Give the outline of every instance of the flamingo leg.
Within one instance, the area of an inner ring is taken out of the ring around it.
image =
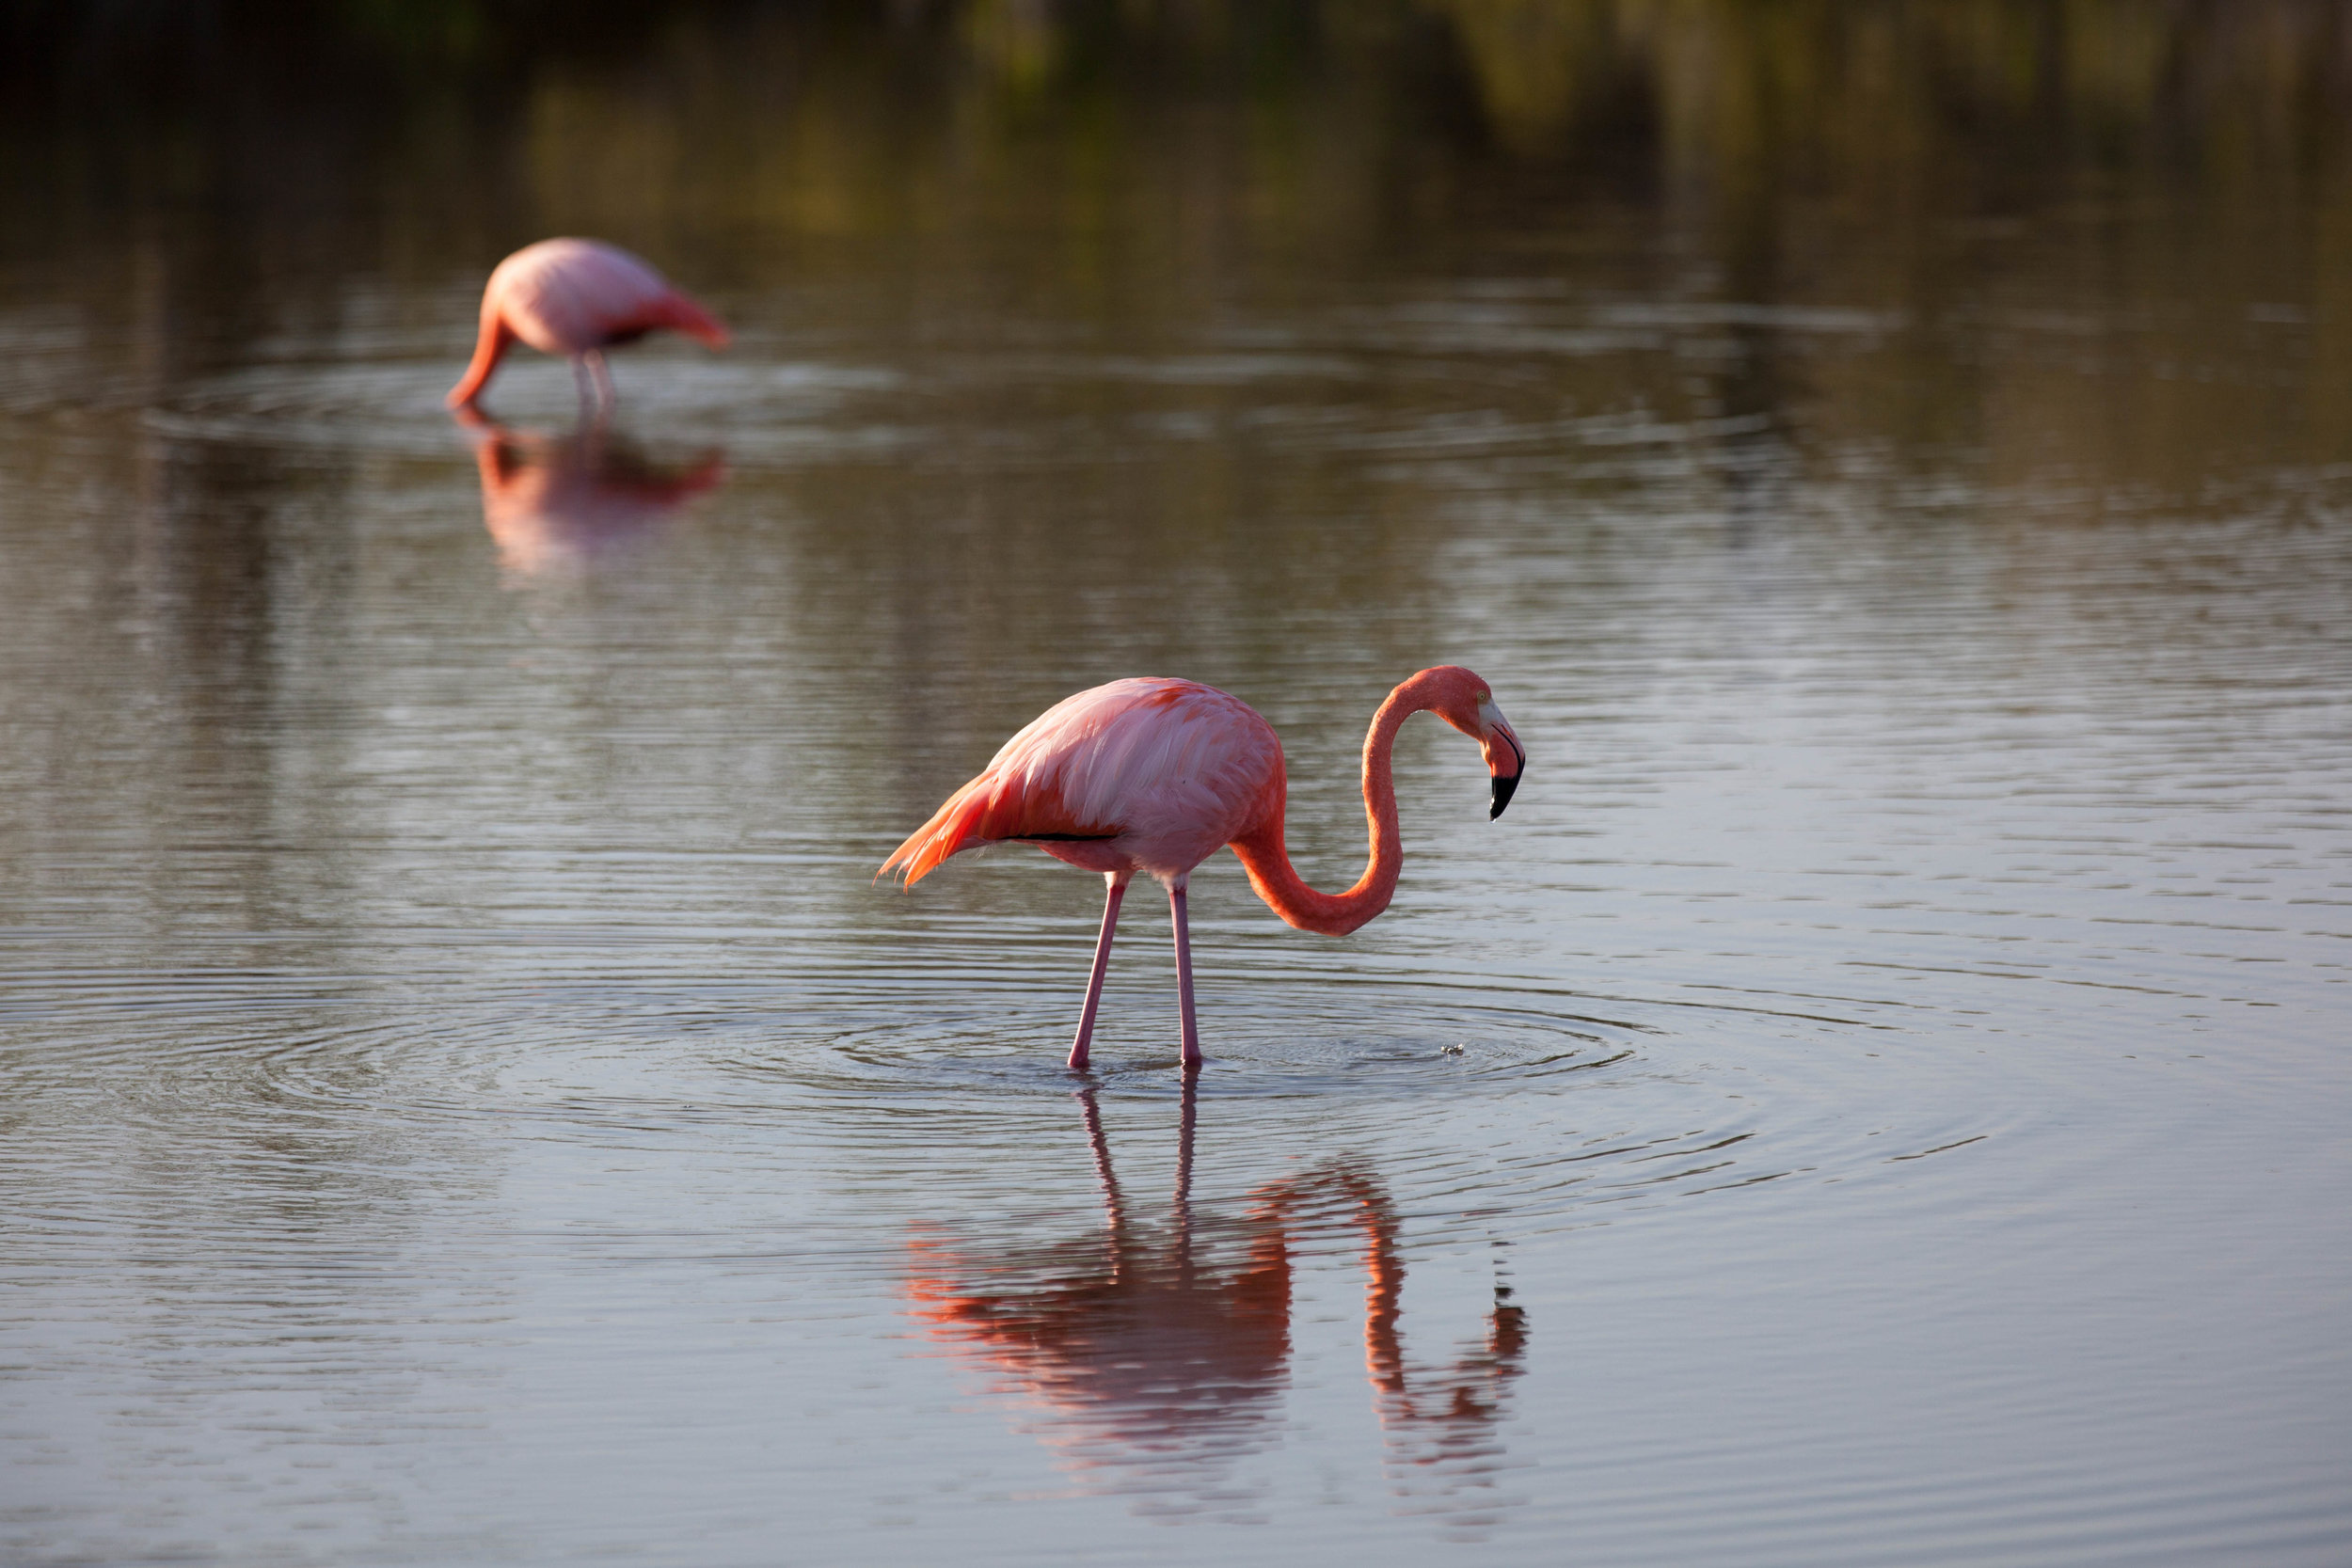
[[[1106,873],[1106,903],[1081,1017],[1067,1065],[1071,1071],[1088,1070],[1090,1040],[1099,1007],[1099,1003],[1120,910],[1129,874]]]
[[[584,409],[602,411],[610,409],[617,400],[606,357],[600,349],[589,349],[573,357],[573,363],[581,404]]]
[[[1186,892],[1182,884],[1170,884],[1169,891],[1175,951],[1178,974],[1181,1023],[1182,1070],[1187,1075],[1197,1072],[1204,1060],[1199,1040],[1191,969]]]

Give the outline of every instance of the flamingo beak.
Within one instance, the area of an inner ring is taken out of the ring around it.
[[[1512,800],[1523,775],[1526,763],[1525,751],[1499,709],[1490,701],[1481,705],[1480,720],[1485,732],[1481,743],[1490,773],[1490,820],[1499,818]]]
[[[1509,803],[1515,793],[1519,782],[1519,776],[1516,774],[1507,775],[1496,774],[1490,780],[1491,799],[1489,819],[1499,818]]]

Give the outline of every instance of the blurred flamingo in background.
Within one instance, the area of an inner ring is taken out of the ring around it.
[[[1221,846],[1232,846],[1260,896],[1290,926],[1331,935],[1349,934],[1386,910],[1398,879],[1403,855],[1391,768],[1397,729],[1413,713],[1429,710],[1481,744],[1492,781],[1490,819],[1502,814],[1523,772],[1525,752],[1480,676],[1456,665],[1423,669],[1394,689],[1376,712],[1363,746],[1362,788],[1371,834],[1371,862],[1358,882],[1342,894],[1323,894],[1305,884],[1282,846],[1286,777],[1280,741],[1264,718],[1236,697],[1184,679],[1132,678],[1090,689],[1055,705],[1009,739],[982,772],[959,789],[883,863],[882,873],[900,868],[909,886],[961,849],[1010,840],[1033,843],[1054,857],[1106,877],[1106,905],[1069,1068],[1084,1071],[1118,915],[1127,882],[1139,871],[1157,879],[1169,893],[1178,972],[1183,1069],[1195,1072],[1201,1064],[1190,968],[1186,895],[1189,872]]]
[[[451,408],[469,407],[478,399],[508,347],[517,340],[546,354],[571,357],[584,401],[610,405],[614,394],[602,351],[664,327],[685,332],[715,349],[726,346],[730,335],[719,321],[640,258],[603,242],[574,238],[541,240],[509,256],[493,271],[484,293],[476,351],[464,377],[446,398]]]

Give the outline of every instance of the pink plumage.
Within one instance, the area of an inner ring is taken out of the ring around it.
[[[1131,678],[1092,689],[1065,699],[1020,731],[895,854],[885,870],[903,866],[910,885],[962,847],[1007,840],[1030,840],[1054,856],[1090,870],[1179,878],[1282,805],[1281,745],[1272,729],[1248,705],[1212,688],[1181,679]]]
[[[508,347],[517,340],[545,354],[568,356],[596,372],[604,390],[601,351],[663,328],[684,332],[717,349],[729,342],[725,326],[639,257],[594,239],[558,238],[538,242],[510,255],[494,270],[484,293],[476,351],[465,376],[447,397],[451,407],[469,407],[480,395]]]
[[[1232,847],[1263,899],[1292,926],[1335,935],[1354,930],[1387,908],[1403,859],[1390,766],[1394,736],[1406,716],[1428,709],[1481,742],[1493,780],[1492,815],[1500,816],[1523,772],[1525,754],[1481,678],[1457,666],[1422,671],[1393,690],[1375,715],[1364,747],[1363,789],[1372,841],[1372,862],[1357,883],[1343,894],[1323,894],[1306,885],[1290,863],[1282,844],[1286,777],[1279,738],[1257,711],[1227,693],[1184,679],[1139,678],[1118,681],[1071,696],[1023,728],[883,863],[912,884],[963,848],[1005,841],[1030,842],[1055,857],[1106,877],[1106,905],[1089,985],[1069,1064],[1083,1071],[1120,901],[1128,881],[1139,871],[1162,882],[1169,893],[1178,962],[1183,1066],[1194,1071],[1201,1062],[1192,994],[1186,909],[1188,874],[1223,845]]]

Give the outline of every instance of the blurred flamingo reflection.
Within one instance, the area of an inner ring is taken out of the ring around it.
[[[1470,1528],[1507,1500],[1493,1490],[1504,1458],[1498,1430],[1526,1357],[1526,1316],[1500,1284],[1483,1333],[1442,1367],[1409,1361],[1399,1330],[1404,1275],[1398,1215],[1379,1177],[1358,1164],[1338,1161],[1257,1189],[1237,1213],[1195,1212],[1190,1193],[1198,1085],[1184,1085],[1173,1210],[1164,1223],[1139,1218],[1119,1186],[1093,1087],[1079,1094],[1105,1207],[1101,1232],[1023,1249],[960,1244],[923,1235],[910,1243],[909,1308],[935,1338],[996,1376],[998,1391],[1021,1395],[1042,1418],[1024,1424],[1057,1449],[1089,1490],[1150,1495],[1152,1512],[1229,1511],[1245,1498],[1227,1473],[1241,1457],[1275,1444],[1289,1364],[1295,1259],[1320,1237],[1346,1228],[1359,1234],[1366,1275],[1365,1363],[1395,1495]]]
[[[683,502],[722,483],[727,475],[723,452],[713,448],[684,465],[656,463],[596,420],[564,436],[510,429],[466,408],[456,416],[473,434],[485,523],[506,566],[529,575],[566,566],[586,566],[626,552],[658,535]]]

